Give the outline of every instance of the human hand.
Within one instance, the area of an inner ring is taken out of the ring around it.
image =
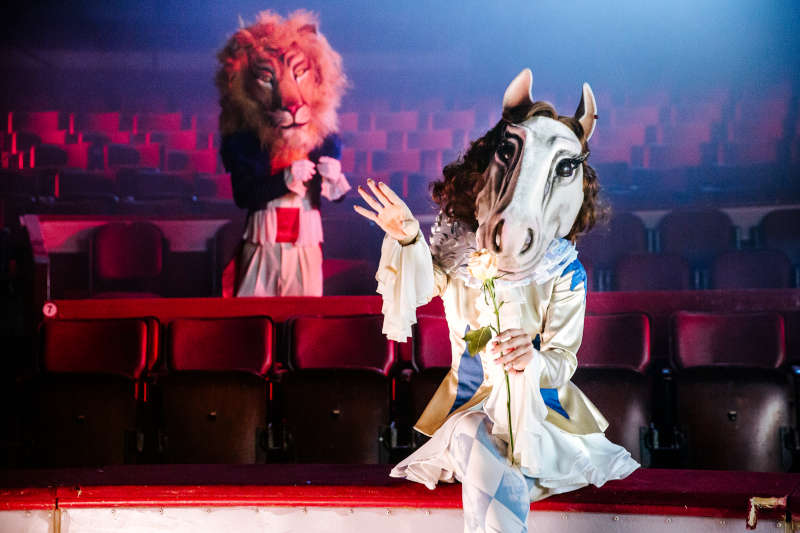
[[[316,169],[323,179],[337,181],[342,174],[340,161],[334,158],[326,156],[321,156],[316,166]]]
[[[390,236],[402,244],[409,244],[417,237],[419,230],[419,223],[414,217],[407,205],[385,184],[368,179],[367,184],[371,191],[371,195],[359,185],[358,192],[364,200],[375,212],[357,205],[353,207],[356,212],[368,219],[373,221]]]
[[[532,360],[535,354],[532,341],[531,336],[522,329],[514,328],[510,328],[502,332],[489,342],[487,349],[487,354],[493,357],[494,363],[501,364],[508,373],[522,372]]]
[[[302,159],[293,162],[290,167],[286,169],[286,184],[289,190],[300,196],[305,196],[306,190],[305,182],[309,181],[312,177],[315,171],[315,164],[311,161],[306,159]]]

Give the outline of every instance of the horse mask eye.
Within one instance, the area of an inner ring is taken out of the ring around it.
[[[580,163],[574,159],[564,159],[557,164],[556,169],[556,174],[560,177],[570,177],[574,172],[577,167]]]
[[[515,152],[515,145],[506,138],[500,145],[497,150],[497,154],[500,160],[507,164],[511,161],[513,157]]]

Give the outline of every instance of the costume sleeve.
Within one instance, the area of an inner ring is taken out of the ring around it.
[[[546,314],[545,323],[541,337],[540,351],[544,365],[541,377],[541,386],[547,388],[559,388],[571,378],[577,367],[577,359],[576,355],[582,340],[586,302],[586,275],[583,267],[576,258],[561,274],[555,283],[552,298]]]
[[[286,185],[283,170],[272,175],[271,171],[268,152],[262,150],[257,137],[250,132],[239,132],[222,138],[221,155],[225,169],[231,174],[231,178],[234,200],[238,207],[253,210],[263,209],[269,201],[287,194],[289,190]]]
[[[447,284],[447,276],[438,268],[434,266],[429,248],[421,232],[413,243],[403,246],[396,240],[386,235],[383,241],[380,261],[376,278],[378,282],[377,292],[383,296],[382,312],[384,316],[383,332],[389,339],[404,343],[411,334],[411,327],[416,321],[416,308],[429,302],[433,296],[442,294]]]

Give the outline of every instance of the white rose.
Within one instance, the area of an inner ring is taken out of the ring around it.
[[[472,253],[468,262],[468,271],[473,277],[483,282],[496,277],[498,273],[497,262],[497,258],[495,254],[485,248]]]

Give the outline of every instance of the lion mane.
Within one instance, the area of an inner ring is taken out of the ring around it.
[[[315,14],[304,10],[296,10],[285,19],[272,11],[263,11],[257,15],[255,23],[237,30],[218,54],[219,67],[214,81],[219,91],[221,110],[218,125],[223,136],[237,131],[250,130],[257,134],[263,147],[269,149],[274,168],[285,167],[295,160],[305,158],[310,151],[321,144],[325,137],[338,129],[337,110],[348,81],[342,70],[341,56],[332,49],[324,35],[317,31],[319,24]],[[300,51],[306,58],[313,88],[302,95],[310,110],[310,118],[303,127],[287,129],[275,124],[274,113],[281,108],[281,76],[277,73],[270,96],[258,96],[253,88],[258,86],[254,69],[258,62],[274,59],[273,65],[283,66],[283,56],[290,49]]]

